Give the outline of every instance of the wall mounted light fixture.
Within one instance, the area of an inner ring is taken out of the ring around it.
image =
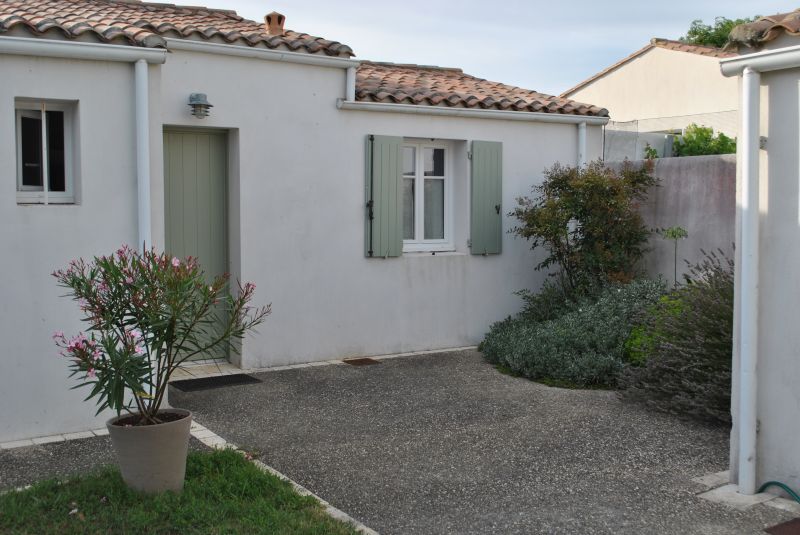
[[[191,93],[188,104],[191,108],[191,114],[198,118],[202,119],[208,116],[210,112],[210,108],[214,106],[208,102],[206,93]]]

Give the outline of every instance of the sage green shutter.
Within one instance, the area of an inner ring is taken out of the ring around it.
[[[471,253],[476,255],[497,254],[501,253],[503,212],[502,205],[502,142],[473,141],[471,149],[471,222],[470,233]]]
[[[402,137],[369,135],[367,139],[366,154],[366,229],[365,254],[369,257],[396,257],[402,255],[402,181],[401,177],[402,155]]]

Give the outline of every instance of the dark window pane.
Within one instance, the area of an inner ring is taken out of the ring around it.
[[[21,163],[22,169],[22,185],[30,187],[40,187],[43,185],[42,178],[42,172],[41,121],[36,118],[22,116],[21,121],[21,151],[22,159]]]
[[[439,177],[444,176],[445,172],[444,165],[444,156],[445,150],[438,148],[426,148],[424,151],[425,160],[424,161],[424,176],[435,176]]]
[[[414,209],[415,197],[415,179],[403,179],[403,239],[415,239],[415,213]]]
[[[48,186],[50,191],[58,192],[62,192],[66,191],[65,168],[65,147],[64,114],[62,111],[46,111],[47,127],[48,170],[49,181]]]

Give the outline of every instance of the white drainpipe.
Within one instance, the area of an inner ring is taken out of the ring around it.
[[[742,103],[741,160],[742,164],[741,237],[741,318],[739,415],[738,426],[739,451],[738,458],[738,484],[740,493],[750,495],[757,491],[756,466],[757,424],[757,382],[759,293],[759,159],[760,73],[747,66],[742,72]]]
[[[578,136],[577,165],[582,168],[586,163],[586,122],[581,122],[577,126]]]
[[[356,67],[352,66],[347,68],[346,73],[346,95],[345,100],[350,102],[354,102],[356,97]]]
[[[137,193],[138,201],[138,248],[142,251],[152,245],[151,238],[150,167],[149,135],[148,64],[144,59],[140,59],[135,62],[135,108]]]

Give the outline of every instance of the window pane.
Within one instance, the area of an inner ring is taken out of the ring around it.
[[[403,182],[403,239],[415,239],[414,223],[415,219],[414,206],[415,180],[405,178]]]
[[[424,239],[444,239],[444,180],[440,179],[425,179],[424,190]]]
[[[403,147],[403,175],[415,175],[416,171],[415,170],[416,163],[415,152],[415,147]]]
[[[444,163],[444,156],[445,150],[440,148],[426,148],[424,151],[424,176],[444,176],[445,172]]]
[[[66,191],[65,171],[64,114],[62,111],[46,111],[47,129],[48,176],[48,186],[50,191],[58,192],[62,192]]]
[[[30,188],[35,187],[42,188],[42,171],[41,120],[37,118],[27,117],[22,116],[21,119],[21,130],[20,134],[22,147],[21,148],[22,161],[19,163],[22,167],[22,185]]]

